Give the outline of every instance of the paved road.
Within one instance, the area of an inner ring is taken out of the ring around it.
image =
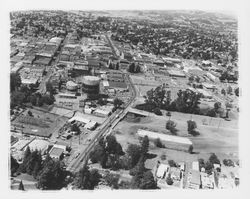
[[[126,73],[125,77],[128,80],[130,89],[132,90],[132,95],[129,102],[125,105],[124,109],[114,112],[104,123],[103,127],[94,137],[91,141],[88,146],[82,146],[81,150],[79,151],[80,155],[78,157],[71,161],[72,162],[68,165],[67,170],[73,172],[77,172],[81,167],[86,160],[87,162],[90,153],[98,143],[101,138],[104,137],[110,133],[114,127],[125,115],[130,105],[133,103],[136,96],[136,93],[135,88],[132,83],[131,80],[127,74]]]

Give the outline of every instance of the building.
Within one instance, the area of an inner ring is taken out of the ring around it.
[[[35,151],[36,150],[41,151],[42,154],[45,154],[46,150],[48,149],[49,143],[48,141],[40,139],[35,139],[31,142],[30,142],[28,146],[29,146],[31,151]]]
[[[192,146],[192,142],[187,138],[176,136],[168,135],[160,133],[149,131],[141,129],[137,129],[139,130],[137,132],[140,137],[148,136],[148,138],[152,140],[159,139],[160,139],[162,143],[166,145],[167,148],[176,149],[174,150],[179,150],[188,151],[190,146]]]
[[[99,92],[100,78],[95,76],[84,76],[83,79],[82,84],[82,88],[83,92],[87,93],[88,94],[98,94]]]
[[[201,185],[201,183],[200,172],[195,170],[191,170],[188,172],[187,181],[187,188],[192,189],[199,189]]]
[[[66,84],[66,86],[67,90],[72,91],[76,91],[78,88],[78,84],[76,84],[76,83],[72,81],[68,81]]]
[[[199,171],[199,162],[198,161],[194,161],[193,163],[192,161],[192,169],[198,171]]]
[[[166,164],[160,164],[157,169],[156,173],[156,177],[161,179],[165,179],[168,175],[170,168],[170,166]]]
[[[214,174],[210,175],[206,174],[208,173],[202,172],[200,173],[201,177],[201,183],[202,189],[214,189],[215,185],[214,178]]]
[[[168,72],[169,76],[174,77],[184,77],[182,78],[186,77],[185,73],[179,70],[168,70]]]
[[[64,152],[66,152],[66,146],[60,145],[55,144],[50,150],[49,153],[51,158],[57,159],[61,159],[63,155]]]
[[[95,115],[102,117],[108,117],[111,113],[112,112],[108,110],[96,109],[94,112]]]

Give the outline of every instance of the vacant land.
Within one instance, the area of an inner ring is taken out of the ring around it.
[[[164,149],[156,148],[152,142],[150,148],[150,153],[155,154],[153,158],[148,160],[147,163],[149,168],[154,165],[157,160],[159,160],[162,154],[166,154],[167,159],[173,159],[176,161],[190,161],[197,160],[197,158],[202,158],[207,159],[211,153],[216,153],[218,157],[222,157],[224,160],[225,156],[232,158],[237,158],[238,152],[238,136],[237,121],[225,121],[221,119],[213,118],[212,122],[210,117],[194,115],[193,114],[192,118],[190,114],[177,113],[173,112],[172,115],[171,120],[175,121],[177,125],[176,127],[178,130],[177,135],[179,136],[188,137],[193,142],[194,150],[194,154],[190,154],[185,152],[172,150],[168,149]],[[115,129],[116,133],[115,134],[117,140],[122,144],[124,151],[130,143],[139,144],[139,140],[137,134],[137,130],[140,128],[146,128],[149,130],[156,131],[169,134],[165,127],[168,117],[164,116],[157,116],[151,113],[150,116],[145,118],[140,118],[140,122],[129,122],[124,120],[117,125]],[[195,137],[189,135],[187,131],[187,120],[192,119],[197,123],[198,128],[197,129],[200,133],[200,135]],[[208,125],[203,125],[203,121],[205,118],[208,122]]]
[[[24,134],[28,134],[35,135],[43,137],[48,137],[55,131],[57,127],[65,123],[66,119],[66,118],[63,117],[59,119],[58,116],[50,113],[34,109],[28,109],[15,119],[12,123],[15,126],[21,126],[21,128]],[[30,111],[32,115],[28,115],[28,111]]]

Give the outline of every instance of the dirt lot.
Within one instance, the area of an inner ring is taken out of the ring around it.
[[[58,116],[50,113],[41,111],[35,109],[28,109],[24,112],[12,122],[12,124],[17,125],[22,125],[23,127],[22,129],[24,133],[29,134],[45,137],[49,137],[56,129],[58,125],[59,126],[63,124],[66,120],[66,118],[60,118],[60,120],[56,120]],[[32,116],[27,116],[29,110],[32,112]]]

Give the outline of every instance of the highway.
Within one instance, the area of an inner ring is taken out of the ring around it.
[[[88,160],[89,156],[90,153],[99,142],[101,138],[106,136],[111,132],[113,127],[126,115],[128,107],[131,105],[134,100],[136,96],[136,92],[135,88],[130,79],[128,75],[126,73],[125,77],[128,81],[129,82],[129,86],[132,92],[132,95],[129,102],[125,105],[124,109],[119,110],[115,112],[110,116],[108,120],[105,121],[104,126],[94,137],[92,140],[92,141],[87,147],[83,148],[79,151],[80,155],[71,162],[70,163],[67,168],[67,170],[73,172],[77,172],[81,167],[84,163],[84,162]]]

